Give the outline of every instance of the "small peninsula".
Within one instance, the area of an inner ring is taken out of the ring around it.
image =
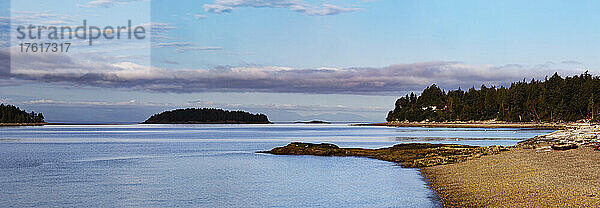
[[[277,147],[271,150],[259,153],[267,153],[277,155],[304,155],[327,156],[341,156],[364,157],[382,160],[397,163],[406,168],[417,168],[456,163],[465,161],[469,159],[476,158],[486,155],[491,155],[498,154],[502,151],[507,151],[506,147],[498,146],[479,147],[466,145],[444,144],[416,143],[409,143],[399,144],[386,148],[374,149],[352,148],[340,148],[336,145],[327,143],[319,144],[294,142],[282,147]]]
[[[253,114],[242,111],[232,111],[210,108],[189,108],[185,109],[179,109],[163,112],[152,116],[142,123],[145,124],[267,124],[271,123],[266,115],[262,114]]]

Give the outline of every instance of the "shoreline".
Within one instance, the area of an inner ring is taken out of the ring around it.
[[[4,127],[21,126],[41,126],[48,125],[48,123],[0,123],[0,127]]]
[[[564,123],[519,123],[497,122],[491,123],[493,122],[386,122],[382,123],[355,124],[350,125],[357,126],[376,126],[399,127],[414,127],[437,128],[523,128],[536,129],[559,130],[565,129],[572,124]]]
[[[318,144],[294,143],[265,152],[278,155],[354,156],[363,157],[393,162],[405,167],[418,168],[419,173],[444,207],[532,207],[565,206],[588,207],[600,204],[600,164],[600,127],[589,124],[565,125],[565,129],[521,141],[516,145],[504,148],[498,147],[500,151],[474,151],[467,146],[433,146],[423,149],[414,146],[406,151],[404,147],[423,144],[411,143],[378,149],[340,148],[331,144]],[[461,151],[448,151],[453,149]]]
[[[522,141],[499,154],[488,155],[457,163],[418,168],[419,172],[424,179],[429,189],[433,191],[444,207],[592,207],[600,204],[600,181],[598,161],[600,161],[600,127],[589,124],[565,125],[566,129],[535,137]]]

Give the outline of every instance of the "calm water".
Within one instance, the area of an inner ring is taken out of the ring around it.
[[[415,169],[400,168],[392,163],[370,159],[348,157],[276,156],[254,153],[287,144],[291,141],[332,142],[344,147],[357,147],[378,148],[409,141],[419,141],[468,144],[475,145],[512,145],[522,139],[549,132],[545,130],[417,128],[357,127],[340,124],[328,125],[276,124],[272,125],[169,125],[59,126],[0,128],[0,206],[5,207],[261,207],[435,207],[440,206],[433,193],[427,189],[424,180]]]

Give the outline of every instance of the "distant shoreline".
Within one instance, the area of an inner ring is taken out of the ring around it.
[[[415,127],[444,128],[523,128],[540,129],[557,130],[566,129],[569,124],[565,123],[517,123],[499,122],[495,123],[485,122],[386,122],[382,123],[355,124],[351,125],[358,126],[378,126],[401,127]]]
[[[153,123],[155,122],[149,123],[143,122],[138,124],[272,124],[272,122],[233,122],[159,122]]]
[[[0,123],[0,126],[8,126],[6,127],[15,126],[39,126],[48,125],[48,123]]]
[[[37,126],[56,125],[126,125],[139,124],[137,123],[0,123],[0,127],[3,126],[7,127],[14,126]]]
[[[475,122],[428,122],[424,123],[418,122],[393,122],[371,123],[358,123],[346,122],[352,126],[377,126],[400,127],[415,127],[438,128],[524,128],[533,129],[556,130],[562,130],[573,124],[563,123],[497,123]],[[147,124],[174,124],[178,125],[193,124],[227,124],[231,125],[240,124],[266,124],[268,123],[246,123],[240,122],[222,123],[214,122],[216,123],[184,122],[179,123],[0,123],[0,127],[4,126],[8,127],[13,126],[34,126],[57,125],[124,125]],[[311,122],[283,122],[279,124],[315,124]],[[332,124],[337,122],[324,122],[319,124]],[[269,124],[278,124],[278,122],[270,122]]]

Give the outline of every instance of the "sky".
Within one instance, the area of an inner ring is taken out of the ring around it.
[[[563,76],[579,74],[587,70],[597,76],[600,63],[600,15],[595,8],[600,8],[599,1],[541,1],[353,0],[68,0],[56,1],[34,0],[0,0],[0,39],[0,58],[11,65],[0,66],[0,101],[44,113],[49,122],[77,122],[100,123],[139,122],[160,111],[186,107],[210,107],[264,113],[273,121],[289,121],[318,119],[333,121],[383,121],[397,98],[411,92],[417,92],[434,83],[447,90],[485,85],[504,85],[524,79],[542,79],[556,72]],[[81,26],[84,19],[88,26],[126,26],[130,19],[133,27],[143,27],[146,31],[144,39],[92,39],[92,45],[86,40],[17,39],[17,26]],[[33,53],[20,51],[19,43],[41,41],[74,44],[68,52]]]

